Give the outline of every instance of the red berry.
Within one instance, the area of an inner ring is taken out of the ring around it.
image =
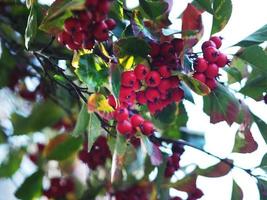
[[[219,49],[221,47],[222,43],[222,38],[218,36],[212,36],[210,39],[211,42],[212,40],[215,44],[217,49]]]
[[[125,102],[123,101],[133,102],[135,99],[135,94],[133,90],[133,88],[129,88],[125,87],[122,86],[120,89],[119,97],[119,101],[122,102],[122,101]]]
[[[57,38],[58,42],[65,45],[65,44],[70,42],[72,39],[71,35],[68,33],[64,31],[62,32],[57,35]]]
[[[214,79],[210,79],[208,78],[205,83],[211,90],[214,90],[217,86],[216,80]]]
[[[132,71],[126,71],[122,73],[121,76],[121,82],[122,86],[127,87],[133,87],[135,84],[137,80],[136,81],[136,76],[134,72]]]
[[[206,76],[202,73],[196,73],[193,75],[193,79],[194,78],[203,83],[205,83],[206,79]]]
[[[218,58],[216,62],[217,66],[221,68],[225,66],[227,64],[228,64],[229,61],[226,55],[222,53],[219,53],[219,54]]]
[[[64,23],[64,28],[66,32],[71,33],[69,34],[75,33],[79,31],[81,31],[82,27],[81,28],[80,21],[77,19],[72,17],[67,19],[66,19]]]
[[[93,17],[93,16],[91,12],[89,11],[83,11],[79,13],[79,19],[82,29],[86,31],[88,30],[88,27],[91,23],[92,25]]]
[[[202,51],[203,51],[208,47],[215,47],[216,49],[216,44],[214,42],[209,40],[210,41],[206,41],[203,43],[201,49],[202,47]]]
[[[149,121],[144,121],[142,125],[142,132],[143,134],[148,136],[152,134],[153,134],[154,130],[154,125]]]
[[[149,73],[150,69],[146,66],[142,64],[138,64],[135,68],[134,71],[136,78],[140,80],[144,80],[147,74]]]
[[[145,79],[147,86],[152,87],[156,87],[160,84],[161,78],[159,72],[155,71],[150,71],[145,78]]]
[[[214,77],[218,76],[219,69],[217,65],[215,64],[210,64],[209,63],[208,68],[205,72],[206,77],[211,78],[216,78]]]
[[[154,88],[147,88],[145,94],[146,99],[151,102],[155,102],[160,98],[160,94],[158,90]]]
[[[219,55],[219,51],[214,47],[208,47],[204,50],[203,54],[205,59],[210,63],[215,63],[217,60]]]
[[[168,93],[168,91],[172,88],[172,84],[170,80],[168,79],[162,79],[160,85],[159,84],[158,88],[161,93],[166,93],[164,94]]]
[[[136,99],[139,104],[144,105],[147,103],[147,100],[145,96],[145,92],[144,91],[140,91],[136,93]]]
[[[140,89],[142,85],[141,86],[141,82],[137,80],[134,85],[133,88],[134,91],[136,91]]]
[[[153,57],[155,57],[159,55],[160,51],[160,45],[157,43],[151,42],[150,45],[150,53],[149,54]]]
[[[72,41],[68,41],[70,42],[66,43],[66,47],[71,50],[77,50],[81,48],[81,45],[78,45]]]
[[[111,2],[108,0],[103,0],[99,3],[98,3],[97,7],[97,11],[101,13],[106,14],[109,12],[111,6]]]
[[[85,33],[81,31],[73,33],[73,42],[78,45],[82,45],[82,44],[86,37]]]
[[[108,101],[109,105],[113,107],[114,108],[116,108],[117,104],[114,96],[113,95],[109,95],[108,97]]]
[[[136,114],[132,116],[131,119],[131,123],[134,128],[139,127],[144,121],[143,117],[137,114]]]
[[[95,25],[94,34],[94,35],[97,41],[98,40],[100,42],[102,42],[108,39],[109,36],[108,33],[109,30],[107,24],[103,21],[100,22]]]
[[[172,96],[171,97],[172,101],[176,102],[180,102],[184,96],[184,92],[181,88],[177,88],[172,91]]]
[[[167,67],[169,66],[163,65],[161,67],[160,65],[158,72],[159,70],[160,75],[164,78],[169,78],[171,76],[171,72],[169,68]]]
[[[92,39],[88,39],[90,38],[86,39],[85,39],[82,46],[85,50],[86,49],[90,50],[94,47],[95,41]]]
[[[116,21],[114,19],[110,18],[106,20],[105,21],[106,25],[107,24],[109,30],[113,30],[116,26]]]
[[[161,44],[160,47],[160,54],[163,56],[169,56],[170,54],[174,54],[174,50],[173,45],[168,42],[165,42]]]
[[[117,108],[115,112],[114,116],[116,120],[116,121],[120,122],[128,119],[129,115],[128,109],[124,107],[121,106]]]
[[[116,127],[119,133],[124,134],[122,135],[131,134],[133,130],[132,124],[127,120],[125,120],[121,122],[118,122]]]
[[[206,60],[203,58],[197,58],[196,63],[194,67],[195,71],[198,72],[202,72],[206,71],[207,67],[208,69],[208,64]]]
[[[180,82],[179,78],[176,76],[172,76],[168,79],[171,81],[172,88],[177,88],[179,86]]]
[[[184,47],[184,43],[183,39],[176,38],[172,40],[172,44],[176,53],[179,54],[181,53]]]

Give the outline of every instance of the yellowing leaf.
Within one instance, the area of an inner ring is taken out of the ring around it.
[[[129,70],[133,67],[134,61],[134,56],[126,56],[122,58],[119,58],[119,62],[121,65],[125,70]]]
[[[96,112],[96,111],[108,113],[113,112],[114,110],[108,103],[108,101],[105,96],[99,93],[95,93],[89,96],[91,97],[88,98],[87,107],[89,112]]]
[[[99,101],[97,109],[98,111],[109,112],[113,112],[114,111],[113,107],[110,106],[107,99],[103,99]]]

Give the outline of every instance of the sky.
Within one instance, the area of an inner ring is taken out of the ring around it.
[[[255,124],[252,128],[253,135],[259,145],[259,149],[255,152],[249,155],[242,155],[230,154],[232,149],[235,135],[238,125],[234,124],[230,127],[224,122],[213,125],[209,123],[209,117],[203,113],[202,108],[203,101],[199,96],[194,95],[196,105],[189,102],[185,102],[186,108],[190,117],[187,125],[189,129],[198,131],[205,132],[205,137],[206,143],[204,149],[210,152],[221,157],[229,156],[235,159],[237,165],[246,168],[252,168],[257,166],[261,161],[262,156],[266,153],[266,145]],[[267,4],[267,0],[232,0],[233,4],[233,13],[226,27],[218,34],[224,38],[222,51],[226,53],[232,53],[237,50],[231,46],[255,31],[267,23],[267,11],[266,13]],[[241,187],[244,193],[244,200],[255,200],[259,199],[259,195],[255,180],[240,170],[236,169],[230,172],[227,176],[218,179],[214,179],[201,177],[197,180],[197,185],[204,191],[205,195],[201,200],[230,200],[232,182],[233,178]],[[181,165],[187,165],[191,163],[196,163],[204,168],[216,163],[217,160],[198,151],[194,150],[188,150],[183,157]],[[185,8],[190,1],[180,0],[173,0],[173,8],[170,14],[170,18],[173,23],[172,28],[180,29],[181,22],[177,18]],[[247,97],[245,101],[255,114],[267,122],[266,110],[267,106],[262,102],[257,102]],[[209,39],[212,21],[212,16],[206,13],[203,14],[204,32],[203,41]],[[6,194],[0,196],[0,200],[13,200],[11,194],[14,187],[14,182],[0,182],[0,188],[4,187],[11,189]],[[136,5],[137,0],[132,0],[128,1],[128,7]],[[236,90],[240,88],[240,84],[235,84],[230,87]],[[16,179],[21,179],[22,174],[18,174]],[[42,0],[47,3],[54,2],[51,0]],[[198,52],[201,43],[195,48]]]

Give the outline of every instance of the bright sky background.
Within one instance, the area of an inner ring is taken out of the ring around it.
[[[224,38],[222,50],[225,52],[233,52],[234,49],[229,47],[267,23],[267,11],[266,13],[267,4],[267,0],[232,0],[233,4],[233,11],[232,16],[228,24],[223,31],[218,34]],[[229,156],[231,152],[235,135],[238,125],[234,124],[230,128],[225,122],[214,125],[209,124],[209,117],[202,112],[202,99],[194,94],[194,96],[197,106],[185,101],[189,117],[188,128],[196,131],[205,132],[205,136],[206,142],[205,149],[210,152],[221,157]],[[259,195],[255,180],[240,170],[233,170],[230,174],[224,177],[217,179],[210,179],[202,177],[198,179],[197,184],[204,192],[205,196],[200,200],[230,200],[231,195],[232,177],[234,177],[237,183],[241,186],[244,193],[244,200],[255,200],[259,199]],[[253,126],[253,133],[255,138],[259,145],[259,149],[255,152],[249,155],[235,155],[231,154],[231,158],[233,158],[237,161],[236,164],[245,168],[252,168],[257,166],[260,162],[263,155],[266,151],[266,146],[256,126]],[[189,150],[183,157],[182,164],[185,165],[192,163],[197,163],[203,168],[216,163],[216,160],[200,152],[193,150]],[[180,22],[176,19],[185,8],[189,1],[183,0],[173,0],[173,9],[170,15],[170,18],[175,24],[171,27],[180,30]],[[247,97],[245,101],[255,114],[267,122],[267,114],[266,116],[267,107],[264,103],[255,101]],[[14,189],[14,184],[10,181],[0,182],[0,190],[1,191],[0,200],[13,200],[12,193]],[[203,20],[205,31],[203,40],[207,40],[210,34],[212,17],[209,14],[203,13]],[[24,170],[27,174],[31,174],[30,166],[23,166]],[[18,182],[22,181],[23,174],[17,173],[16,178]],[[133,5],[138,1],[134,0],[129,0],[129,6]],[[53,0],[42,0],[46,3],[53,2]],[[236,89],[240,87],[238,84],[231,86]],[[1,188],[6,188],[3,192]],[[1,110],[0,114],[3,114]]]

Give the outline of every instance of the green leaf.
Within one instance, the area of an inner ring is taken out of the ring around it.
[[[200,176],[201,175],[208,177],[219,177],[227,175],[232,168],[231,163],[233,162],[230,160],[224,160],[213,166],[209,167],[205,169],[198,169],[197,172]],[[227,162],[231,164],[224,163]]]
[[[184,96],[185,100],[189,101],[194,104],[195,104],[193,96],[190,90],[190,88],[188,88],[182,81],[180,86],[184,92]]]
[[[42,130],[43,128],[48,127],[53,125],[57,122],[63,117],[65,113],[64,110],[50,100],[41,103],[37,103],[33,108],[32,112],[31,113],[28,117],[24,117],[17,114],[13,114],[11,118],[14,130],[14,134],[19,135],[26,134]]]
[[[89,122],[90,116],[87,110],[87,105],[85,104],[83,104],[80,112],[78,116],[76,124],[74,129],[72,133],[72,135],[76,137],[82,135],[86,130],[88,126]]]
[[[6,158],[0,165],[0,177],[3,178],[7,178],[12,176],[20,167],[21,162],[24,154],[24,151],[20,149],[10,149],[9,153],[6,157]]]
[[[161,112],[157,113],[155,117],[163,123],[168,124],[172,123],[175,119],[177,110],[177,105],[174,103],[171,104],[164,108]]]
[[[167,3],[163,1],[157,0],[140,0],[139,2],[141,7],[150,19],[155,20],[159,17],[166,13],[166,12],[168,8],[168,3]]]
[[[30,13],[29,14],[26,28],[25,33],[25,46],[28,50],[30,45],[34,40],[37,32],[37,4],[34,3],[31,7]]]
[[[7,142],[6,141],[6,137],[4,132],[1,126],[0,127],[0,144]]]
[[[267,124],[261,119],[255,115],[253,113],[253,117],[254,121],[257,125],[261,133],[261,134],[263,137],[266,143],[267,141]]]
[[[121,71],[119,67],[119,65],[114,65],[116,64],[112,65],[111,66],[111,81],[113,94],[114,94],[117,99],[119,97],[119,93],[121,84],[120,82],[121,76]]]
[[[231,200],[242,200],[243,198],[243,193],[241,189],[235,181],[233,179],[232,194]]]
[[[267,39],[267,24],[264,25],[264,26],[259,29],[255,32],[248,36],[244,39],[233,46],[237,46],[246,47],[259,44],[265,42]]]
[[[266,153],[262,159],[260,166],[261,167],[266,167],[267,165],[267,155]]]
[[[228,83],[232,84],[233,83],[240,82],[243,78],[247,77],[249,73],[248,72],[248,67],[247,63],[243,60],[237,57],[234,57],[231,61],[230,66],[228,67],[224,67],[224,69],[228,74]]]
[[[79,150],[83,141],[81,137],[77,138],[71,136],[67,136],[67,137],[64,141],[60,143],[52,149],[52,150],[47,156],[48,159],[52,160],[56,160],[61,161],[66,159],[70,157]]]
[[[220,31],[225,27],[229,20],[231,16],[232,12],[232,4],[231,0],[214,0],[213,3],[213,22],[212,27],[211,34],[214,34]]]
[[[260,200],[266,200],[267,198],[267,182],[266,180],[258,179],[257,180],[258,183],[257,183],[260,195]]]
[[[88,130],[88,151],[90,151],[93,145],[97,139],[101,134],[101,123],[97,117],[94,113],[90,113],[89,117]]]
[[[192,77],[185,74],[179,73],[178,75],[181,80],[183,80],[186,85],[193,91],[197,94],[204,96],[209,94],[210,92],[210,91],[209,87],[204,84],[201,82],[197,80]]]
[[[80,10],[84,8],[84,0],[56,0],[50,7],[47,12],[47,14],[44,18],[40,26],[39,27],[40,29],[51,34],[55,34],[59,33],[62,29],[64,24],[65,19],[66,19],[72,15],[71,11],[74,10]]]
[[[94,54],[87,54],[80,57],[79,67],[75,70],[75,72],[79,79],[84,83],[91,89],[93,89],[96,87],[102,86],[108,79],[108,72],[107,63],[106,63],[98,56]]]
[[[33,4],[34,4],[35,0],[26,0],[26,5],[29,10]]]
[[[126,138],[122,135],[118,133],[116,139],[115,150],[119,156],[123,156],[125,154],[127,147],[127,143]]]
[[[26,178],[20,187],[16,190],[15,195],[18,198],[22,200],[28,200],[35,199],[41,196],[42,194],[42,182],[44,174],[44,171],[43,171],[39,169],[39,170],[34,173],[30,176]]]
[[[240,106],[239,102],[232,93],[229,92],[228,89],[220,84],[218,84],[217,88],[210,93],[210,95],[204,97],[204,112],[210,116],[210,122],[215,124],[216,123],[223,121],[225,121],[230,125],[237,120],[238,116],[239,116]]]
[[[211,0],[194,0],[191,4],[197,7],[198,8],[204,9],[205,10],[211,14],[213,13],[212,7],[212,3]]]
[[[267,74],[267,52],[262,49],[261,47],[257,46],[252,46],[245,48],[242,52],[242,50],[237,53],[236,56],[242,59],[250,64],[251,64],[252,68],[260,71],[263,73]]]
[[[149,45],[142,39],[135,37],[129,37],[121,39],[114,44],[114,53],[117,57],[122,58],[129,55],[133,56],[137,56],[141,57],[146,58],[150,50]]]

